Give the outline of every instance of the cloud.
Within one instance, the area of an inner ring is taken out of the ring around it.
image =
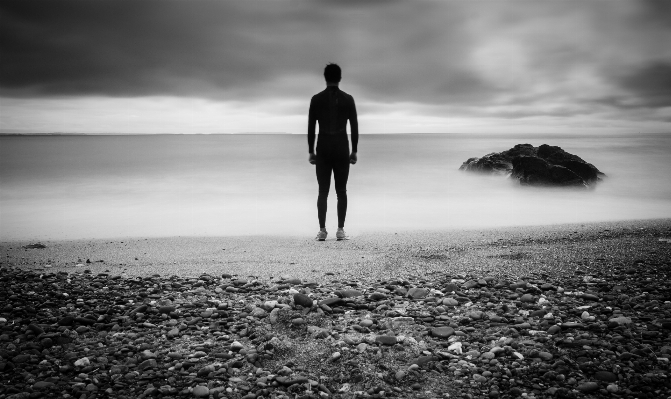
[[[407,94],[416,99],[463,94],[480,85],[478,79],[460,62],[467,50],[469,39],[459,32],[459,9],[449,10],[432,3],[419,4],[367,2],[363,5],[343,4],[329,1],[323,9],[308,2],[224,2],[207,0],[196,2],[126,2],[5,2],[1,47],[4,61],[0,69],[0,84],[5,94],[88,95],[132,96],[169,94],[232,98],[266,96],[269,83],[296,95],[305,87],[282,86],[277,83],[292,76],[312,77],[319,82],[323,65],[330,61],[342,62],[346,77],[370,95]]]
[[[343,89],[353,94],[362,108],[375,109],[374,104],[395,104],[433,117],[461,115],[509,118],[601,115],[605,109],[619,110],[632,106],[626,96],[634,96],[639,107],[669,106],[668,72],[671,59],[671,10],[666,0],[631,2],[543,2],[522,0],[495,2],[358,0],[354,1],[186,1],[70,0],[40,1],[6,0],[0,3],[3,22],[0,26],[0,95],[6,98],[112,97],[116,98],[165,97],[187,97],[233,103],[261,104],[296,109],[323,85],[322,70],[326,62],[339,62],[343,68]]]
[[[616,106],[625,108],[638,107],[645,107],[656,108],[671,107],[671,62],[657,61],[653,61],[634,70],[618,78],[616,82],[619,86],[628,91],[631,95],[624,97],[616,97],[612,98],[612,104]]]

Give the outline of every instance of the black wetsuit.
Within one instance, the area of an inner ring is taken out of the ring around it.
[[[349,142],[346,129],[347,121],[350,121],[352,144],[352,152],[357,153],[358,137],[358,124],[355,103],[352,96],[342,91],[336,86],[328,86],[325,90],[313,96],[310,104],[308,130],[309,153],[313,153],[315,138],[315,123],[319,122],[319,134],[316,151],[316,172],[319,188],[319,192],[317,204],[320,227],[324,229],[327,209],[327,199],[330,187],[331,172],[333,172],[338,203],[337,207],[338,215],[338,227],[344,227],[347,205],[347,197],[346,188],[349,172]]]

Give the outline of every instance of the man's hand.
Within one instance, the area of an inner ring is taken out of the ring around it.
[[[354,151],[353,153],[351,153],[349,162],[351,163],[349,164],[356,164],[357,160],[357,155]]]
[[[309,163],[314,165],[315,163],[316,165],[316,155],[314,153],[310,153],[309,158]]]

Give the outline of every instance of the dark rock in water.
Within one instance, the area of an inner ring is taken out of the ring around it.
[[[529,144],[519,144],[508,150],[498,153],[492,153],[479,158],[470,158],[460,166],[459,170],[493,174],[511,175],[510,177],[519,181],[522,185],[545,186],[583,187],[594,187],[605,175],[592,164],[586,162],[576,155],[571,154],[556,146],[551,146],[544,144],[539,147],[534,147]]]
[[[517,179],[522,185],[545,186],[565,186],[586,187],[586,183],[576,174],[569,169],[563,166],[553,165],[541,158],[528,156],[514,158],[511,177]]]
[[[521,156],[537,156],[537,149],[529,144],[519,144],[509,150],[498,153],[491,153],[479,158],[478,157],[470,158],[460,166],[460,170],[486,173],[489,174],[502,174],[506,175],[510,174],[513,168],[512,161],[515,158]]]
[[[512,163],[502,155],[497,153],[491,153],[480,158],[476,157],[470,158],[464,162],[460,168],[461,170],[485,173],[500,174],[508,175],[512,169]]]

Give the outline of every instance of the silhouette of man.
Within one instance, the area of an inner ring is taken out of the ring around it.
[[[337,198],[338,229],[336,235],[337,240],[343,240],[348,239],[344,231],[344,226],[347,208],[347,197],[346,188],[350,164],[357,163],[358,126],[357,115],[354,100],[352,96],[340,90],[338,86],[341,79],[341,68],[336,64],[330,63],[323,69],[327,88],[312,97],[309,110],[308,130],[309,162],[316,165],[316,173],[319,189],[317,205],[320,230],[317,235],[316,239],[323,242],[328,234],[325,227],[327,208],[327,199],[330,187],[331,173],[333,173]],[[352,143],[352,151],[350,155],[346,126],[349,119],[350,124]],[[315,131],[315,123],[319,122],[319,135],[317,143],[317,154],[314,153]]]

